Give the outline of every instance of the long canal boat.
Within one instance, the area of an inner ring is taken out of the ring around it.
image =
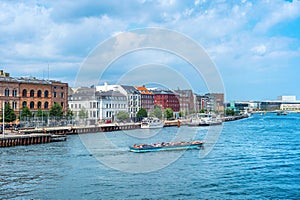
[[[129,149],[132,152],[138,153],[153,152],[161,151],[178,150],[198,149],[201,148],[201,146],[202,148],[205,142],[203,141],[192,141],[190,142],[170,142],[166,143],[162,142],[163,143],[149,144],[143,144],[130,146]]]

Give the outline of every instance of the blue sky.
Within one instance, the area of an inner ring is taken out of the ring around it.
[[[183,1],[170,0],[92,1],[69,1],[65,0],[57,1],[45,1],[29,0],[25,1],[0,1],[0,8],[0,68],[8,72],[13,76],[33,76],[46,79],[49,65],[51,78],[69,82],[72,86],[79,70],[86,57],[102,42],[119,33],[138,28],[157,27],[170,29],[182,33],[196,41],[207,52],[219,71],[223,81],[227,100],[249,100],[274,99],[279,95],[297,95],[300,100],[299,80],[300,68],[300,1],[268,0],[255,1],[241,0],[231,1],[219,0],[211,1],[207,0]],[[186,63],[160,53],[147,52],[137,56],[122,57],[115,65],[119,64],[117,70],[108,70],[106,75],[105,80],[112,83],[117,82],[123,67],[144,64],[135,59],[146,57],[156,58],[155,63],[166,65],[177,64],[177,69],[185,69]],[[191,72],[190,81],[197,82]],[[203,80],[198,79],[199,85],[203,86]],[[197,92],[206,92],[206,88],[204,87]]]

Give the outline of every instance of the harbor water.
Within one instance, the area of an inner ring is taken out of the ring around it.
[[[133,153],[128,151],[128,146],[137,143],[148,143],[169,141],[175,138],[179,128],[185,134],[193,133],[190,139],[203,139],[209,127],[168,127],[159,131],[135,130],[79,135],[69,135],[67,141],[63,142],[5,148],[0,148],[0,199],[300,199],[300,114],[292,113],[285,116],[278,116],[273,112],[266,115],[256,114],[247,119],[224,123],[222,131],[217,143],[206,157],[200,158],[200,150],[190,150],[182,152],[177,159],[158,169],[142,171],[151,165],[155,166],[172,156],[175,152],[157,152],[141,154]],[[141,160],[146,156],[152,157],[154,162],[133,166],[132,161]],[[103,139],[111,141],[115,149],[103,148]],[[103,162],[102,158],[112,158],[113,165]],[[139,169],[136,173],[130,172],[131,168]],[[127,167],[125,171],[115,166]],[[131,158],[125,161],[120,158]],[[143,137],[137,136],[143,133]]]

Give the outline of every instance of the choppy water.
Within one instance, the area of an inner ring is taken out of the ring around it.
[[[112,169],[102,164],[84,147],[79,136],[69,136],[67,142],[5,148],[0,148],[0,199],[134,199],[266,199],[300,199],[300,114],[290,114],[286,116],[277,116],[273,113],[266,116],[255,115],[248,119],[225,123],[221,136],[217,144],[207,157],[200,159],[198,150],[187,151],[177,160],[163,169],[147,173],[128,173]],[[147,139],[139,139],[128,137],[137,134],[142,130],[136,130],[123,133],[117,132],[107,133],[106,137],[121,147],[115,151],[105,150],[100,156],[112,157],[120,154],[131,155],[137,159],[144,155],[127,152],[127,146],[141,141],[150,142],[168,140],[172,138],[178,129],[174,127],[164,129],[159,133]],[[196,139],[202,139],[207,128],[193,128],[181,127],[186,131],[197,131]],[[158,152],[152,154],[162,159],[170,156],[173,152]],[[97,134],[90,134],[83,136],[91,139],[96,138]]]

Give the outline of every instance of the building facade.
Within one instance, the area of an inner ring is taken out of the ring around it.
[[[177,95],[173,92],[169,90],[163,90],[157,89],[152,91],[154,95],[154,104],[157,105],[161,106],[163,109],[170,108],[171,108],[175,113],[180,111],[180,107],[179,96]]]
[[[129,117],[131,118],[135,118],[137,114],[137,113],[141,107],[141,94],[134,86],[130,86],[122,85],[121,86],[124,90],[126,93],[123,94],[127,96],[128,105],[128,109]]]
[[[45,80],[37,79],[33,77],[22,78],[18,78],[10,77],[9,73],[5,73],[0,69],[0,98],[1,102],[10,103],[11,107],[17,115],[20,115],[21,110],[27,106],[34,115],[39,109],[43,111],[49,111],[55,102],[61,105],[65,114],[68,108],[68,84],[57,81],[49,80]],[[55,97],[55,92],[59,92],[59,96]],[[57,90],[54,88],[59,87]],[[1,111],[2,114],[2,108]]]
[[[185,113],[190,113],[194,111],[195,110],[194,103],[194,96],[192,90],[181,90],[177,89],[179,90],[174,90],[175,93],[179,96],[180,110],[181,111]]]
[[[145,86],[136,86],[136,89],[140,92],[141,96],[141,108],[147,109],[146,110],[149,114],[153,109],[154,111],[154,97],[153,93],[148,90]]]

